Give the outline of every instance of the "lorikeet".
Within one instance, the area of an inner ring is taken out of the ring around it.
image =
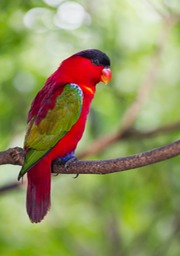
[[[19,174],[18,180],[27,172],[27,176],[28,182],[26,204],[27,212],[31,221],[37,223],[43,219],[50,207],[51,168],[51,163],[59,157],[65,163],[74,157],[74,153],[77,145],[83,134],[88,113],[89,113],[90,105],[95,93],[95,85],[101,81],[107,84],[111,80],[110,60],[106,54],[96,49],[92,49],[79,52],[64,60],[59,67],[47,80],[44,86],[39,92],[33,101],[28,115],[27,124],[27,131],[25,137],[24,147],[25,153],[25,159],[24,164]]]

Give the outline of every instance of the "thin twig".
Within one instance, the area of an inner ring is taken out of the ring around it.
[[[162,135],[164,133],[169,133],[175,131],[179,131],[180,129],[180,121],[172,124],[165,125],[161,127],[147,131],[140,131],[136,129],[133,129],[133,128],[126,131],[121,138],[122,139],[133,139],[146,138],[150,138],[154,136]]]
[[[0,192],[1,194],[6,192],[10,192],[8,191],[13,190],[18,188],[23,184],[19,182],[13,182],[11,183],[10,183],[0,187]]]

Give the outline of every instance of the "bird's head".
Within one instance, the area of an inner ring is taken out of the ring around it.
[[[79,84],[81,87],[81,85],[85,85],[91,87],[95,87],[95,85],[101,81],[105,83],[106,85],[110,80],[112,75],[110,67],[110,60],[108,56],[104,53],[98,50],[94,49],[88,49],[90,50],[85,50],[77,53],[68,58],[63,61],[59,68],[60,73],[58,74],[63,77],[66,82],[75,83]]]

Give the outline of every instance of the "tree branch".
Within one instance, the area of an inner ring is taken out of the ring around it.
[[[170,144],[148,151],[125,157],[107,160],[87,161],[80,161],[78,160],[71,163],[66,168],[56,160],[53,164],[52,173],[60,174],[106,174],[123,171],[145,166],[155,163],[180,155],[180,139]],[[7,164],[9,163],[17,165],[17,164],[22,165],[24,156],[22,148],[13,148],[0,153],[1,157],[0,160],[2,160],[4,154],[4,161],[0,162],[0,164]],[[16,155],[16,158],[13,156]]]
[[[73,174],[106,174],[123,171],[145,166],[155,163],[180,155],[180,140],[177,141],[172,143],[152,150],[137,154],[126,157],[119,158],[107,160],[87,161],[77,161],[73,163],[72,163],[68,166],[68,170],[64,168],[65,167],[58,164],[59,163],[54,163],[53,167],[53,171],[54,173]]]
[[[7,164],[18,165],[22,165],[24,161],[24,153],[23,149],[19,147],[14,147],[16,148],[9,148],[8,150],[4,151],[0,151],[0,165]]]

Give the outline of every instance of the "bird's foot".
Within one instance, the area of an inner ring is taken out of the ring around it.
[[[52,168],[53,168],[53,164],[59,165],[63,165],[64,167],[65,161],[61,158],[60,157],[58,158],[52,162],[51,167]],[[58,173],[53,173],[53,176],[57,176],[60,174]]]
[[[74,162],[78,161],[78,160],[75,156],[73,157],[66,162],[64,166],[67,172],[68,172],[69,165],[70,165]],[[75,177],[72,178],[76,179],[79,175],[80,174],[76,174]]]
[[[73,152],[69,154],[64,157],[60,157],[54,161],[56,164],[60,165],[64,165],[65,170],[68,172],[68,169],[70,165],[74,162],[78,161],[77,157],[74,156],[74,152]],[[74,178],[76,178],[80,175],[78,173]],[[58,174],[55,174],[56,177]]]
[[[70,165],[75,162],[78,161],[77,157],[73,156],[75,157],[73,157],[66,162],[64,166],[67,171],[68,171],[69,165]],[[75,177],[72,178],[76,179],[79,175],[80,174],[76,174]]]
[[[73,156],[73,157],[67,160],[64,165],[65,169],[68,169],[70,164],[74,162],[78,161],[77,157]]]

